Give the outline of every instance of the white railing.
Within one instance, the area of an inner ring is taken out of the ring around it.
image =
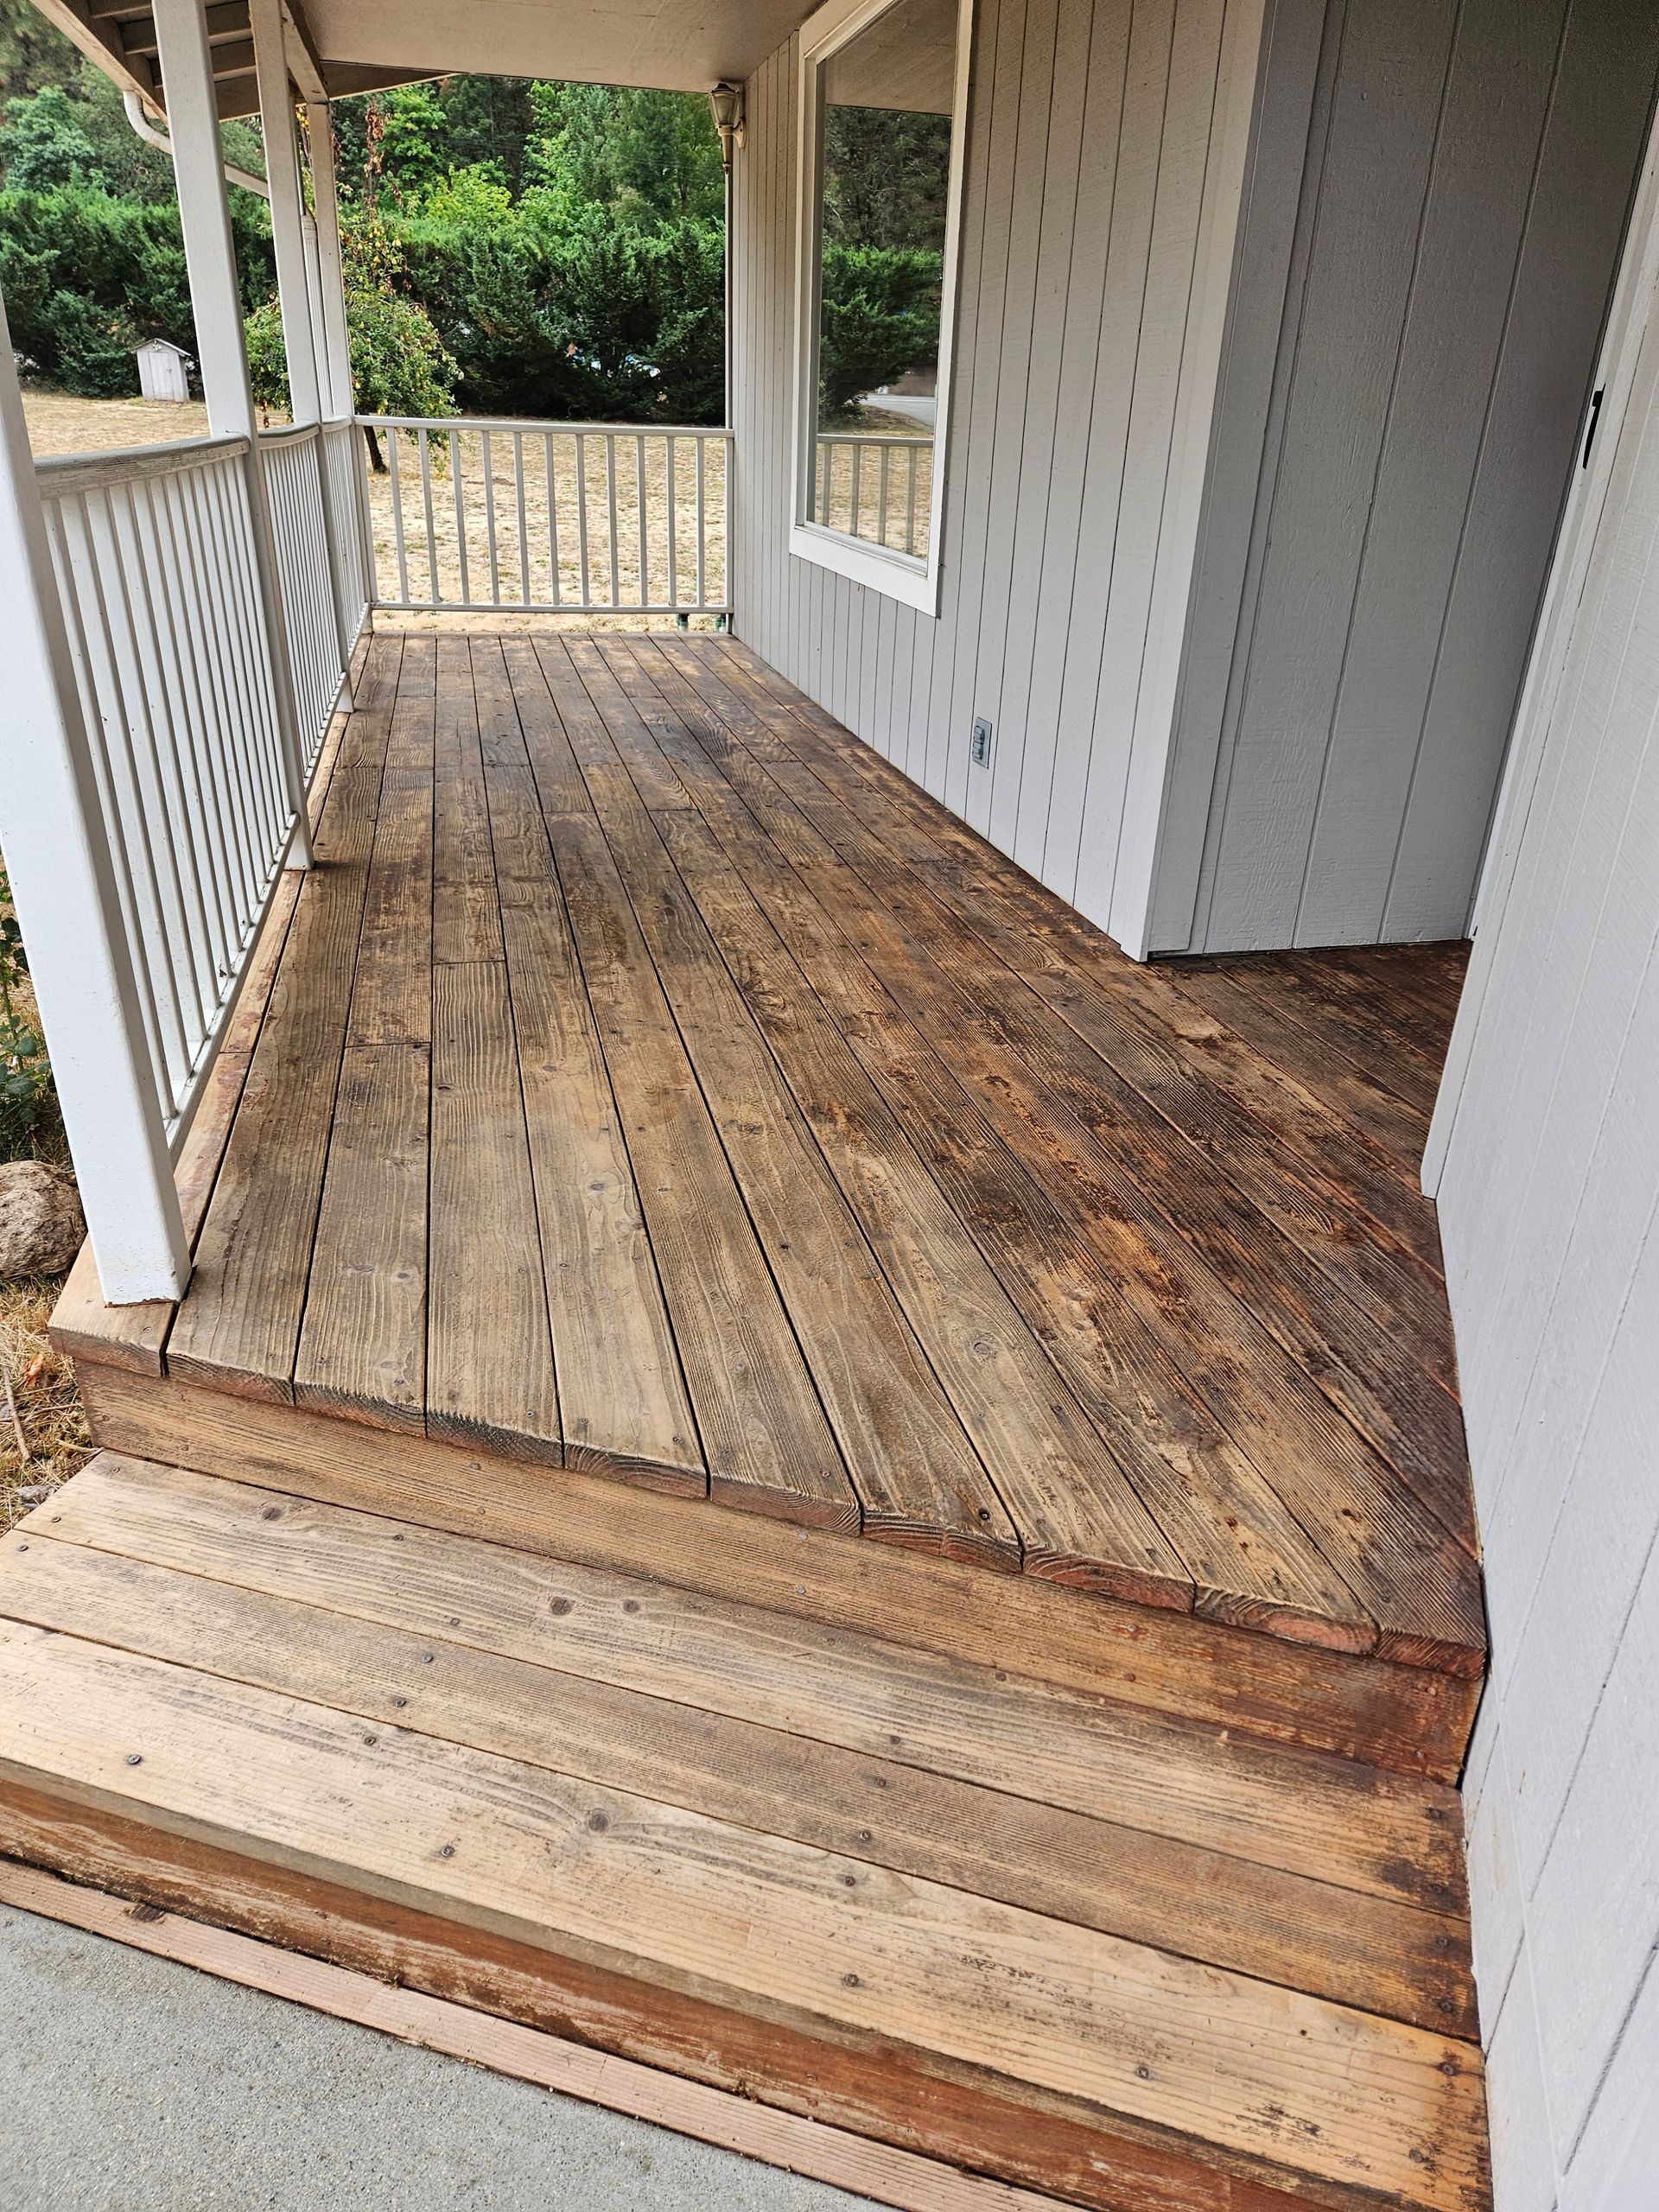
[[[385,454],[386,474],[365,473],[373,603],[392,609],[728,615],[732,433],[728,429],[359,416]]]
[[[348,422],[262,432],[257,443],[276,550],[296,715],[303,767],[308,775],[345,685],[353,649],[366,614],[366,595],[362,589],[362,543],[350,454],[353,427]]]
[[[820,433],[817,443],[815,518],[823,525],[897,551],[925,556],[931,507],[934,444],[931,436]]]
[[[40,461],[37,476],[118,903],[136,977],[155,1090],[169,1146],[176,1149],[297,822],[300,772],[270,640],[282,630],[272,607],[249,471],[258,465],[245,438],[232,437]]]

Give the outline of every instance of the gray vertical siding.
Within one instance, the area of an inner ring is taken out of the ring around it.
[[[798,54],[792,41],[752,77],[734,217],[734,410],[738,437],[737,630],[760,653],[1046,881],[1103,923],[1109,918],[1192,312],[1222,60],[1225,0],[980,0],[968,141],[958,323],[943,538],[943,598],[937,620],[788,555]],[[969,766],[970,725],[982,714],[996,727],[991,767]]]
[[[1265,299],[1278,326],[1278,356],[1262,391],[1264,429],[1222,416],[1255,467],[1241,609],[1224,590],[1199,598],[1157,886],[1154,946],[1202,950],[1450,937],[1464,933],[1532,624],[1575,448],[1659,60],[1659,13],[1645,0],[1330,0],[1311,96],[1286,283],[1240,295],[1235,315],[1248,326]],[[1278,240],[1283,193],[1263,195],[1247,223]],[[1295,94],[1308,66],[1306,41],[1274,58]],[[1238,503],[1239,486],[1217,479],[1211,499]],[[1274,127],[1294,130],[1294,96]]]
[[[1440,1114],[1450,1129],[1438,1190],[1486,1564],[1494,1664],[1466,1786],[1478,1975],[1488,2047],[1500,2212],[1635,2212],[1659,2198],[1659,304],[1655,302],[1536,782],[1517,791],[1494,912],[1484,924],[1452,1062],[1467,1067]]]

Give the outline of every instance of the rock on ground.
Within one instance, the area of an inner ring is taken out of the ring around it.
[[[40,1161],[26,1160],[0,1165],[0,1281],[33,1274],[59,1273],[71,1266],[85,1234],[85,1222],[78,1194],[69,1179]]]

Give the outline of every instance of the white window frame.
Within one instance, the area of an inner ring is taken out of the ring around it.
[[[818,213],[822,183],[822,111],[818,73],[823,64],[895,3],[895,0],[829,0],[804,22],[800,35],[798,113],[800,117],[793,404],[794,426],[790,552],[938,619],[939,607],[944,509],[960,251],[969,92],[972,56],[974,0],[957,0],[957,35],[944,254],[938,391],[926,558],[853,538],[810,519],[817,429],[817,351],[820,304]]]

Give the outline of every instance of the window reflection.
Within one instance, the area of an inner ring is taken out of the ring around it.
[[[957,0],[898,0],[819,66],[822,111],[817,431],[810,514],[823,527],[925,560],[928,556],[939,403],[938,375],[957,29]]]

